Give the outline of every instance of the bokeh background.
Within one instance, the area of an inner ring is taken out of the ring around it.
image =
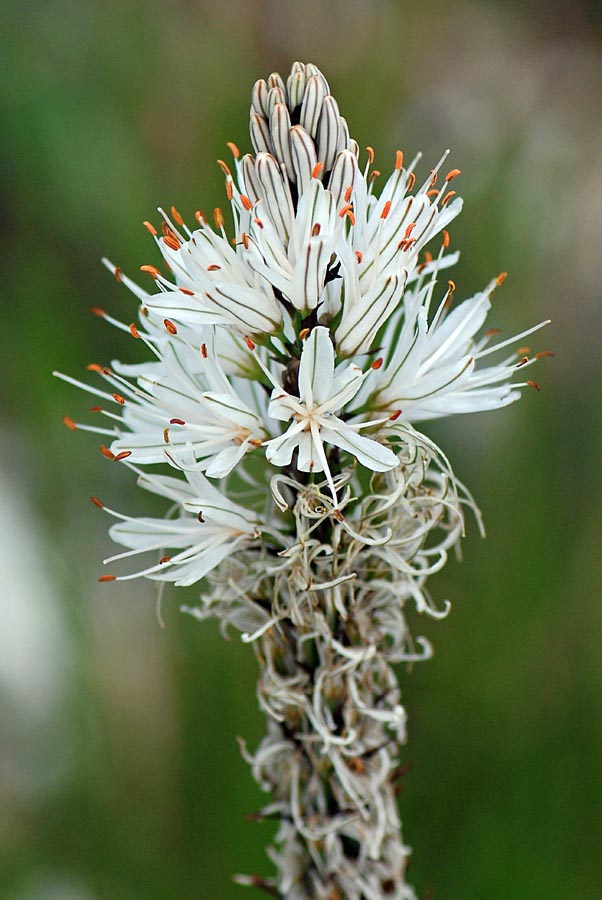
[[[452,614],[442,623],[412,620],[436,644],[435,660],[401,675],[411,728],[403,762],[413,763],[400,798],[406,839],[415,850],[409,876],[420,894],[446,900],[599,900],[601,813],[602,468],[600,248],[602,244],[602,28],[599,3],[408,0],[294,0],[175,0],[4,0],[0,51],[4,222],[0,476],[1,579],[0,654],[0,895],[3,900],[229,900],[246,895],[229,880],[233,871],[271,872],[262,850],[272,828],[245,820],[263,801],[237,751],[237,734],[257,742],[263,726],[254,701],[255,664],[250,648],[221,640],[214,623],[198,624],[177,611],[195,592],[165,595],[160,626],[152,584],[99,585],[100,561],[110,550],[105,517],[87,501],[91,493],[130,512],[150,510],[125,470],[101,459],[95,437],[63,428],[62,414],[84,417],[88,398],[49,376],[54,368],[79,376],[90,361],[134,360],[139,347],[87,312],[95,304],[130,322],[135,304],[98,264],[104,253],[131,274],[156,256],[141,221],[172,202],[186,215],[224,203],[223,177],[215,163],[230,139],[247,149],[246,123],[251,83],[298,58],[321,66],[360,145],[372,144],[385,171],[399,148],[425,151],[424,173],[449,146],[466,208],[451,233],[463,255],[454,275],[460,295],[469,296],[504,268],[511,274],[495,298],[494,324],[512,333],[550,316],[554,324],[534,342],[558,355],[532,372],[543,388],[505,411],[438,423],[427,431],[441,443],[482,506],[489,539],[469,533],[462,564],[451,563],[435,584],[436,594],[454,600]]]

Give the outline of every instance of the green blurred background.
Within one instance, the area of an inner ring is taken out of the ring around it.
[[[403,762],[414,762],[400,799],[406,840],[415,849],[409,879],[438,900],[597,900],[602,896],[601,669],[602,477],[600,248],[602,244],[602,23],[598,3],[411,0],[180,2],[31,0],[28,4],[4,1],[0,52],[4,223],[3,375],[0,450],[0,524],[3,547],[0,641],[0,899],[5,900],[226,900],[246,895],[229,881],[232,871],[272,871],[262,852],[272,828],[245,820],[263,801],[237,751],[237,734],[257,742],[263,729],[254,701],[255,662],[250,648],[221,640],[214,623],[198,624],[177,612],[179,602],[194,602],[195,590],[165,594],[160,628],[152,584],[97,585],[101,559],[111,550],[105,517],[87,501],[92,493],[121,509],[142,513],[152,508],[123,469],[101,459],[94,436],[71,433],[60,424],[63,413],[84,419],[89,398],[50,378],[53,367],[78,376],[89,361],[134,360],[139,347],[87,312],[95,304],[130,322],[135,304],[98,264],[104,253],[135,277],[139,265],[157,260],[142,223],[160,205],[176,205],[184,215],[224,203],[223,177],[215,164],[230,139],[247,149],[246,123],[251,83],[298,58],[321,66],[360,145],[373,144],[383,171],[392,165],[395,148],[425,151],[424,174],[447,146],[467,205],[451,236],[464,253],[454,275],[460,297],[473,293],[504,268],[511,275],[496,296],[493,323],[512,333],[549,316],[555,323],[533,343],[558,354],[532,372],[544,389],[505,411],[444,422],[425,429],[441,443],[482,506],[489,538],[482,542],[473,528],[465,543],[463,564],[451,563],[434,584],[436,595],[453,599],[453,612],[445,622],[411,621],[436,644],[435,660],[401,675],[411,730]]]

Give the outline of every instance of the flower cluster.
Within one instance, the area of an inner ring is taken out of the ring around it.
[[[139,301],[139,320],[128,325],[97,309],[96,313],[146,345],[150,360],[138,365],[91,366],[102,381],[97,387],[60,375],[101,399],[91,410],[106,421],[102,426],[64,422],[103,435],[102,454],[135,470],[140,486],[170,501],[165,518],[128,517],[95,502],[117,519],[110,536],[127,550],[105,562],[141,555],[145,562],[132,573],[103,575],[101,581],[143,576],[184,586],[209,578],[198,616],[217,615],[255,644],[261,669],[258,697],[271,723],[266,739],[251,760],[258,781],[275,794],[271,814],[281,817],[278,897],[412,898],[403,876],[405,858],[391,785],[406,721],[391,663],[428,656],[426,641],[416,650],[402,615],[409,599],[423,612],[440,616],[424,585],[463,535],[463,505],[475,506],[438,449],[413,424],[445,415],[494,409],[512,403],[532,381],[514,377],[544,354],[504,351],[540,326],[504,341],[483,330],[501,274],[475,296],[457,303],[454,283],[441,274],[456,262],[448,228],[463,206],[453,187],[460,170],[446,168],[447,151],[421,184],[417,179],[418,155],[406,167],[401,150],[380,189],[372,148],[361,154],[319,69],[297,62],[286,81],[276,74],[253,88],[250,127],[255,154],[243,154],[231,143],[232,165],[221,162],[231,215],[216,208],[211,221],[199,211],[192,231],[176,209],[161,213],[161,229],[146,221],[163,264],[142,266],[154,285],[145,291],[106,260],[106,265]]]

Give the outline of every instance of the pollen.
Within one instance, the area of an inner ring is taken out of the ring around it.
[[[312,236],[316,236],[320,235],[321,227],[320,223],[315,223],[313,227],[311,232]]]
[[[118,283],[122,281],[122,272],[120,268],[119,267],[115,267],[113,272],[114,276]]]

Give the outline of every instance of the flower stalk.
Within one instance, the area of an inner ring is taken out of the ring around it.
[[[428,659],[432,651],[425,638],[411,636],[406,616],[409,607],[436,619],[446,616],[450,603],[435,604],[426,582],[460,546],[466,510],[481,516],[441,450],[413,424],[449,414],[490,410],[512,403],[531,382],[516,375],[542,357],[526,348],[496,356],[542,325],[507,340],[482,330],[504,273],[471,298],[457,304],[455,283],[441,275],[457,261],[448,229],[462,204],[451,184],[460,170],[445,171],[447,152],[416,190],[419,156],[406,167],[400,150],[380,192],[371,147],[365,164],[322,74],[315,66],[295,63],[286,81],[276,73],[253,87],[249,130],[256,155],[243,155],[232,143],[233,167],[222,161],[232,225],[217,208],[211,222],[199,211],[192,231],[177,210],[161,211],[161,230],[145,222],[161,254],[164,270],[145,264],[154,288],[146,292],[107,260],[106,265],[139,301],[138,322],[122,323],[101,310],[94,312],[146,344],[150,359],[139,365],[90,366],[101,386],[59,375],[102,401],[91,408],[106,424],[65,424],[102,435],[102,455],[135,471],[140,486],[169,502],[164,517],[132,517],[92,501],[117,520],[109,534],[126,549],[104,562],[142,559],[132,571],[101,576],[104,582],[140,577],[187,587],[202,582],[200,604],[182,608],[199,620],[212,616],[253,646],[259,667],[257,697],[267,721],[266,736],[254,751],[240,745],[258,783],[272,798],[258,816],[280,822],[271,856],[277,870],[272,877],[236,876],[282,900],[414,900],[405,876],[409,852],[402,839],[396,796],[402,771],[400,751],[406,740],[406,717],[395,665]],[[171,474],[153,470],[167,463]]]

